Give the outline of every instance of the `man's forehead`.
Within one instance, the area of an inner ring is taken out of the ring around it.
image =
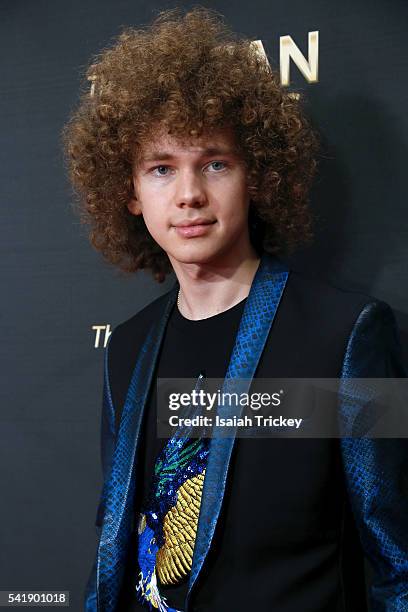
[[[191,134],[179,135],[168,134],[168,130],[162,129],[154,133],[148,141],[142,144],[141,149],[141,155],[143,158],[151,156],[153,153],[163,151],[163,152],[180,151],[197,152],[227,149],[233,150],[236,149],[235,136],[232,128],[219,128],[205,131],[199,136],[192,136]]]

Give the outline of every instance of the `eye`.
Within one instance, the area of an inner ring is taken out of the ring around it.
[[[218,172],[224,169],[226,166],[225,162],[219,161],[213,161],[215,162],[211,162],[208,167],[214,167],[212,168],[216,171],[214,172]]]
[[[167,171],[169,170],[168,166],[164,165],[160,165],[153,168],[152,168],[151,172],[156,176],[167,176],[168,172]]]

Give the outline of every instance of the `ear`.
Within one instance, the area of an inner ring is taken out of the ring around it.
[[[135,197],[132,197],[127,204],[127,207],[130,212],[134,215],[141,215],[142,211],[139,200]]]
[[[127,207],[130,213],[134,215],[141,215],[142,213],[142,208],[137,196],[136,185],[134,175],[132,178],[133,194],[130,198],[128,202]]]

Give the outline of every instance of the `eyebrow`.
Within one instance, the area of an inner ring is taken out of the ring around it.
[[[213,147],[208,147],[199,151],[199,155],[206,157],[208,156],[217,155],[232,156],[237,154],[237,152],[233,150],[219,147],[211,146]],[[149,162],[157,160],[168,160],[178,157],[167,151],[163,151],[157,150],[158,151],[153,151],[147,155],[142,157],[141,162]]]

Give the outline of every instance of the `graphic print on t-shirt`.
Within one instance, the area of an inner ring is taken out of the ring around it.
[[[138,533],[139,538],[138,551],[138,560],[140,569],[139,580],[136,589],[140,601],[145,602],[162,611],[172,611],[160,593],[158,582],[164,585],[176,584],[187,575],[191,569],[207,459],[209,443],[209,439],[188,439],[188,430],[184,428],[178,430],[163,448],[156,461],[148,502],[140,515]],[[204,376],[201,372],[194,387],[197,392],[201,387]]]

